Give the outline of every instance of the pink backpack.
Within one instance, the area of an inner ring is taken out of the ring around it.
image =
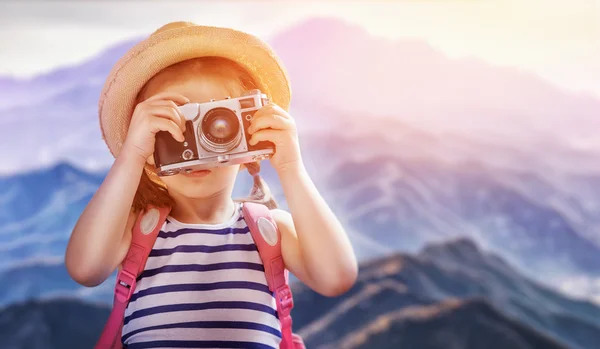
[[[304,349],[305,347],[301,337],[292,333],[292,319],[290,314],[293,307],[293,300],[291,291],[288,284],[288,272],[285,268],[281,252],[281,236],[276,224],[266,206],[254,203],[244,203],[242,207],[245,220],[249,228],[264,265],[267,282],[270,291],[275,293],[277,311],[281,326],[282,340],[279,349]],[[132,232],[132,242],[123,264],[122,270],[118,273],[115,291],[113,310],[94,349],[122,349],[121,338],[124,316],[127,305],[135,289],[137,277],[141,274],[162,225],[170,211],[170,208],[156,208],[152,207],[139,215]]]

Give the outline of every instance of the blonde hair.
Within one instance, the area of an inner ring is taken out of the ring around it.
[[[237,90],[238,93],[257,88],[256,84],[247,71],[233,61],[218,57],[201,57],[179,62],[164,69],[152,78],[139,92],[137,98],[137,104],[150,97],[146,95],[150,81],[157,81],[163,83],[177,79],[177,73],[184,71],[187,76],[191,75],[217,79],[232,93]],[[149,205],[160,207],[173,207],[175,203],[174,199],[170,196],[165,185],[154,182],[147,173],[145,168],[140,179],[140,182],[133,201],[132,207],[135,212],[145,210]],[[253,178],[253,187],[248,197],[235,199],[238,202],[254,202],[264,204],[270,209],[276,208],[277,204],[267,184],[260,176],[260,162],[251,162],[243,165]]]

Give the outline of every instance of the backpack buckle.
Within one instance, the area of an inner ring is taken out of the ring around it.
[[[136,276],[126,270],[121,270],[118,275],[115,287],[115,297],[122,303],[128,302],[132,295],[135,288],[136,282]]]
[[[281,313],[282,316],[286,316],[290,314],[294,304],[290,287],[286,283],[276,290],[276,294]]]
[[[276,296],[277,310],[279,315],[279,319],[281,324],[282,334],[283,338],[288,338],[284,341],[290,343],[289,338],[291,334],[292,322],[291,311],[293,307],[293,300],[291,291],[290,287],[286,284],[285,284],[276,289]],[[288,346],[282,346],[282,348],[289,348],[289,343]]]

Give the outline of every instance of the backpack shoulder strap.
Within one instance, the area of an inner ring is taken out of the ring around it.
[[[154,244],[161,227],[171,209],[169,208],[150,207],[140,213],[132,230],[132,240],[127,254],[122,264],[122,268],[118,273],[115,287],[113,308],[99,340],[94,349],[112,349],[121,348],[121,334],[125,311],[136,286],[137,277],[141,274]]]
[[[150,207],[144,211],[140,213],[132,230],[132,239],[130,247],[126,256],[122,264],[122,270],[137,278],[143,271],[145,264],[157,238],[158,234],[171,209],[167,207],[160,208],[156,207]]]
[[[280,347],[282,349],[292,349],[294,346],[292,335],[292,326],[291,311],[293,307],[293,300],[291,291],[288,284],[288,273],[285,266],[281,250],[281,234],[274,219],[272,218],[270,210],[264,205],[250,202],[245,202],[242,207],[244,219],[245,219],[257,248],[265,269],[265,273],[270,292],[273,292],[276,299],[277,311],[281,325],[282,341]]]

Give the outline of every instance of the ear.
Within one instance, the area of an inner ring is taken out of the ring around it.
[[[239,172],[241,172],[244,168],[245,170],[245,168],[244,164],[240,164],[238,171]]]
[[[146,161],[147,163],[153,166],[155,165],[155,163],[154,159],[153,154],[149,156]]]

